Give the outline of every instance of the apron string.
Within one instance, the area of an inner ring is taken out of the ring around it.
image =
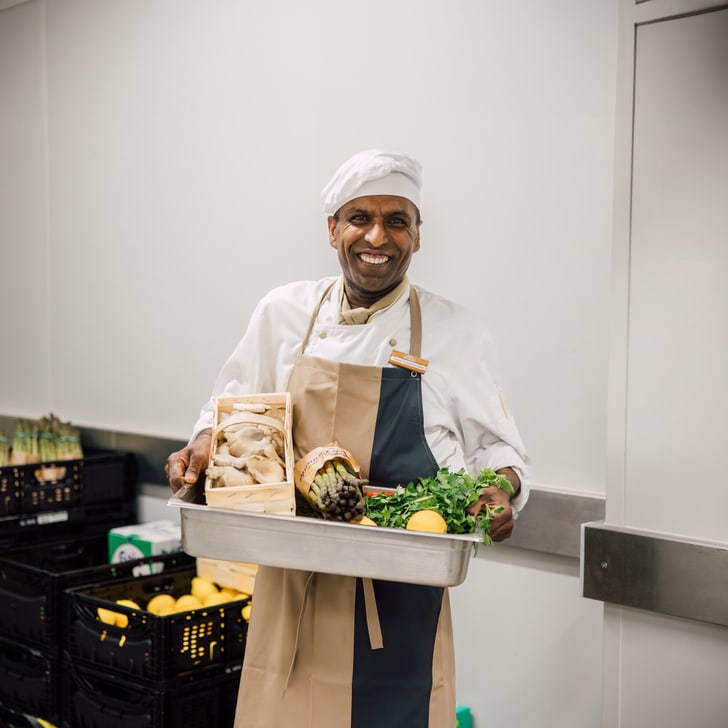
[[[383,640],[373,583],[371,578],[362,578],[365,610],[371,650],[383,649]]]
[[[384,645],[373,583],[371,578],[362,578],[365,611],[371,650],[382,649]],[[293,671],[298,649],[303,616],[311,585],[316,574],[312,571],[305,582],[304,591],[298,616],[295,637],[291,659],[284,686],[283,695],[287,690]]]
[[[291,659],[283,690],[285,696],[292,674],[298,650],[301,627],[306,604],[308,597],[311,585],[315,576],[315,572],[310,572],[305,584],[298,617],[294,642]]]
[[[419,298],[414,286],[410,285],[410,294],[409,298],[410,308],[410,354],[418,358],[421,358],[422,338],[422,324],[420,303]]]
[[[417,357],[421,357],[422,333],[422,329],[421,310],[418,295],[413,285],[410,285],[410,293],[409,297],[410,309],[410,354]],[[306,333],[302,341],[300,352],[301,356],[304,352],[314,327],[323,302],[333,288],[337,281],[335,279],[326,289],[323,294],[310,319]]]
[[[304,352],[309,340],[312,331],[314,327],[323,302],[333,288],[336,283],[336,279],[326,288],[317,305],[314,310],[310,319],[306,333],[302,341],[300,353],[302,356]]]

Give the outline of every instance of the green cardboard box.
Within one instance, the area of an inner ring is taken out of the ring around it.
[[[108,547],[110,563],[117,563],[150,556],[162,555],[181,551],[181,528],[178,522],[162,520],[133,525],[117,527],[112,529],[108,532]]]

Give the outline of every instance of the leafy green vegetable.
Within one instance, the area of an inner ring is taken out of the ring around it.
[[[468,473],[464,469],[454,472],[447,468],[441,468],[434,477],[421,478],[406,485],[398,485],[390,490],[370,491],[365,501],[365,514],[381,527],[404,528],[411,515],[417,511],[427,509],[436,510],[446,521],[449,533],[456,534],[483,532],[483,544],[493,543],[489,533],[493,516],[502,511],[502,507],[484,507],[476,517],[469,514],[467,509],[477,502],[484,488],[495,486],[509,493],[513,493],[513,487],[505,476],[497,474],[491,469],[483,469],[477,478]]]

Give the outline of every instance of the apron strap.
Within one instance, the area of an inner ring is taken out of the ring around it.
[[[419,298],[414,286],[410,285],[410,295],[409,299],[410,307],[410,354],[418,358],[421,358],[422,334],[422,319]]]
[[[362,582],[368,631],[371,649],[375,650],[383,648],[383,640],[373,583],[371,578],[362,578]]]
[[[382,649],[384,645],[373,583],[371,578],[362,578],[367,625],[371,649]],[[283,689],[283,695],[287,690],[292,676],[297,654],[303,617],[312,584],[316,576],[316,572],[310,572],[306,580],[298,615],[295,637],[291,658]]]
[[[306,333],[302,341],[300,354],[303,355],[319,313],[324,300],[325,300],[330,292],[333,288],[336,282],[336,279],[326,288],[311,316]]]
[[[419,358],[421,357],[422,334],[422,326],[421,309],[418,295],[413,285],[410,285],[410,293],[409,297],[410,309],[410,354]],[[336,283],[336,279],[326,288],[312,314],[304,337],[302,341],[300,352],[301,356],[304,352],[314,327],[323,302],[327,297]]]
[[[315,577],[315,572],[310,572],[305,583],[297,621],[295,637],[289,668],[286,677],[283,690],[283,695],[287,691],[292,675],[298,651],[299,642],[302,623],[304,613],[310,590],[313,581]]]

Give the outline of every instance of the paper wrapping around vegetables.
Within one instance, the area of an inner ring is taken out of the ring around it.
[[[361,468],[353,454],[334,441],[327,445],[316,448],[300,459],[294,466],[294,482],[296,487],[309,503],[327,519],[351,521],[360,519],[364,514],[364,500],[361,488],[368,482],[361,478]]]

